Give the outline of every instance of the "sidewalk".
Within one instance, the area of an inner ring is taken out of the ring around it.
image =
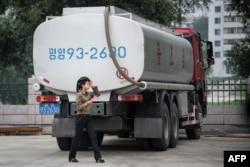
[[[241,138],[249,138],[250,140],[250,133],[228,133],[222,130],[216,130],[218,129],[213,130],[213,129],[209,131],[202,131],[202,135],[206,136],[207,137],[211,136],[226,137]]]

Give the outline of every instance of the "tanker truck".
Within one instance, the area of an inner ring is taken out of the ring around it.
[[[205,70],[213,64],[212,43],[208,41],[202,41],[199,34],[188,28],[168,28],[135,15],[129,12],[114,6],[108,7],[95,7],[63,8],[63,16],[47,17],[45,22],[41,23],[34,32],[33,55],[34,73],[38,82],[32,86],[37,91],[44,92],[36,98],[39,103],[39,110],[41,114],[53,114],[52,136],[56,138],[58,146],[61,150],[69,150],[74,133],[76,112],[75,96],[77,80],[83,76],[89,77],[98,88],[101,95],[96,98],[91,109],[92,118],[96,132],[99,146],[101,145],[105,135],[115,135],[119,137],[129,137],[135,139],[139,149],[164,151],[171,147],[176,147],[179,136],[179,129],[183,129],[189,139],[199,139],[201,134],[203,119],[207,113],[207,107],[205,77]],[[77,148],[83,150],[91,146],[87,132],[83,130],[82,139]],[[206,49],[206,54],[202,50],[202,44]]]

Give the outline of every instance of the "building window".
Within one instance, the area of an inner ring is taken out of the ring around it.
[[[236,22],[236,18],[233,16],[231,17],[230,18],[230,22]]]
[[[219,29],[215,29],[215,35],[221,35],[221,30]]]
[[[227,4],[225,5],[224,6],[224,11],[229,11],[230,10],[230,6]]]
[[[236,39],[236,41],[234,41],[240,45],[244,44],[243,43],[243,39]]]
[[[215,18],[215,24],[220,24],[221,22],[221,18]]]
[[[228,28],[224,28],[224,34],[245,34],[246,32],[246,28],[242,27],[230,27]]]
[[[238,34],[246,33],[246,28],[242,27],[238,27],[236,31],[237,31],[237,35]]]
[[[243,17],[239,16],[237,16],[236,19],[237,22],[243,22]]]
[[[224,57],[228,57],[228,52],[230,51],[224,51]]]
[[[241,17],[231,16],[225,16],[224,18],[224,22],[239,22],[240,18]]]
[[[221,6],[215,6],[215,11],[216,13],[221,12]]]
[[[224,22],[243,22],[243,17],[241,16],[225,16],[224,18]]]
[[[229,16],[225,16],[224,18],[224,22],[230,22],[229,19],[230,21],[230,17]]]
[[[233,45],[237,43],[237,44],[242,45],[243,44],[243,40],[241,39],[224,39],[224,44],[227,45]]]
[[[224,28],[224,34],[235,34],[236,32],[236,28],[232,28],[228,27],[230,28]]]
[[[236,39],[224,39],[224,44],[227,45],[233,45],[236,41]]]
[[[214,56],[216,57],[214,58],[220,58],[221,57],[221,53],[219,52],[215,52]]]
[[[221,46],[221,42],[219,41],[215,41],[215,46]]]

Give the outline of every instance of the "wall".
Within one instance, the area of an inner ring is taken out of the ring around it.
[[[250,111],[247,111],[246,107],[244,106],[235,106],[232,105],[228,106],[208,106],[208,114],[206,118],[204,119],[204,123],[203,130],[206,131],[223,131],[233,133],[250,133]]]
[[[53,119],[53,115],[41,115],[40,116],[38,103],[36,101],[36,96],[42,93],[38,92],[35,92],[32,86],[36,81],[35,77],[33,75],[31,79],[30,77],[28,80],[29,87],[28,85],[28,105],[6,105],[0,104],[0,127],[9,126],[31,126],[29,125],[35,126],[39,126],[43,128],[42,134],[50,134],[51,132],[51,126]]]

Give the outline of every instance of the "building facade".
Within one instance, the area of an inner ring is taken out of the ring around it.
[[[210,4],[210,9],[208,12],[209,24],[208,22],[209,28],[209,41],[213,41],[215,63],[213,66],[213,70],[212,77],[229,77],[233,75],[231,67],[226,63],[227,55],[227,53],[232,47],[235,42],[239,43],[243,42],[242,41],[246,36],[246,32],[243,26],[242,21],[243,21],[243,17],[239,16],[238,17],[236,12],[229,11],[229,6],[231,2],[231,0],[213,0],[213,3]]]

